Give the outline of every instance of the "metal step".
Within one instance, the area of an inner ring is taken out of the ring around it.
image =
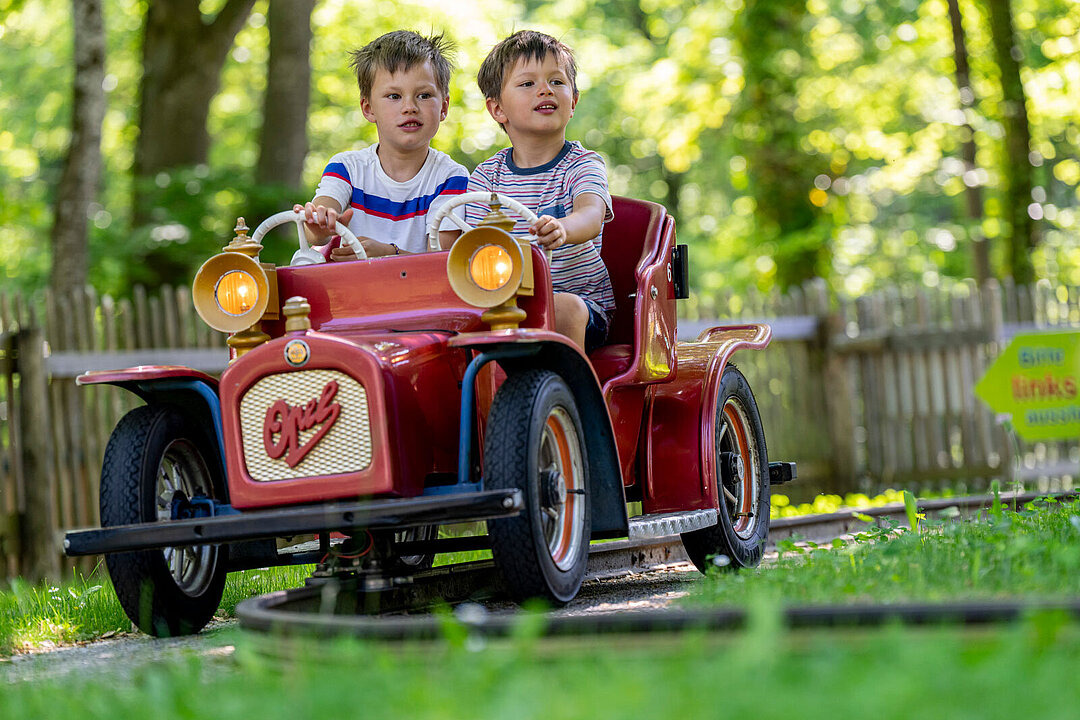
[[[718,521],[718,513],[716,509],[666,513],[638,516],[630,518],[629,525],[629,540],[670,536],[715,525]]]

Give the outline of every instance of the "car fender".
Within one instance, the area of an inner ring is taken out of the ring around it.
[[[588,360],[577,346],[563,335],[550,331],[523,328],[519,329],[461,334],[451,339],[448,345],[485,351],[525,344],[537,344],[540,348],[526,356],[498,360],[499,364],[509,373],[535,367],[549,369],[561,376],[574,394],[587,444],[591,484],[590,499],[592,507],[592,538],[603,539],[628,536],[628,522],[622,476],[611,422],[598,380]]]
[[[675,349],[678,361],[675,377],[671,382],[651,385],[645,413],[648,430],[643,461],[643,509],[647,514],[719,507],[715,478],[715,418],[718,386],[724,370],[734,352],[741,349],[764,349],[769,343],[772,331],[767,324],[752,324],[711,328],[705,331],[693,342],[680,342]]]
[[[206,446],[219,464],[219,477],[224,479],[225,475],[223,432],[218,380],[204,372],[181,366],[138,366],[126,369],[86,372],[76,377],[76,383],[81,386],[100,384],[120,387],[133,393],[148,404],[166,404],[175,406],[188,416],[194,427],[201,428]],[[221,489],[227,495],[227,486]]]

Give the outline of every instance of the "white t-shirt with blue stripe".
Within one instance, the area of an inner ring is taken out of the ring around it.
[[[354,213],[348,228],[358,236],[366,236],[384,243],[393,243],[403,250],[416,253],[426,251],[426,231],[429,215],[450,198],[465,192],[468,180],[468,171],[443,152],[430,148],[424,164],[414,177],[404,182],[398,182],[389,177],[383,169],[376,153],[377,144],[358,151],[347,151],[334,155],[327,164],[315,195],[334,198],[344,210],[352,206]],[[444,221],[442,229],[457,229],[450,221]]]
[[[534,168],[519,168],[513,163],[511,148],[503,149],[477,167],[469,178],[468,191],[496,191],[516,199],[537,214],[561,218],[572,213],[574,199],[585,192],[600,195],[606,204],[605,223],[613,219],[612,204],[607,185],[606,166],[598,154],[585,148],[578,142],[566,141],[560,153],[548,163]],[[592,240],[577,244],[565,244],[553,250],[551,266],[553,289],[559,292],[569,292],[594,301],[608,313],[614,310],[614,298],[608,272],[600,256],[603,230]],[[466,220],[475,227],[490,210],[485,205],[469,204],[466,208]],[[528,236],[529,225],[520,219],[513,229],[514,236]]]

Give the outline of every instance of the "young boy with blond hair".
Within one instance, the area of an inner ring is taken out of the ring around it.
[[[533,31],[517,31],[497,44],[483,61],[477,78],[490,114],[506,132],[512,144],[479,165],[469,178],[468,191],[493,191],[506,194],[533,210],[540,217],[530,227],[520,222],[514,227],[514,235],[535,234],[540,245],[552,251],[551,270],[555,304],[556,329],[590,353],[605,340],[615,300],[607,270],[600,256],[603,224],[613,218],[604,162],[600,156],[576,142],[566,141],[565,130],[577,104],[576,65],[571,48],[549,35]],[[487,209],[471,204],[466,209],[466,220],[474,225],[482,219]]]
[[[305,212],[308,240],[311,245],[323,245],[335,234],[333,229],[339,219],[358,237],[370,257],[426,252],[426,219],[446,200],[465,191],[469,172],[445,154],[429,146],[448,110],[451,44],[442,36],[425,37],[411,31],[395,31],[383,35],[352,53],[352,66],[358,79],[363,116],[377,127],[378,143],[361,150],[338,153],[329,160],[313,200],[293,210]],[[439,240],[448,246],[459,233],[448,220]],[[356,259],[348,245],[332,250],[331,260]]]

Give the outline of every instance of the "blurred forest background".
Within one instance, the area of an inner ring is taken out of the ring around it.
[[[577,51],[582,98],[568,134],[606,157],[612,192],[663,202],[677,217],[680,241],[690,244],[695,291],[783,289],[822,276],[834,291],[853,297],[891,282],[936,286],[957,278],[1080,281],[1080,3],[1075,0],[700,0],[559,0],[552,2],[398,0],[0,0],[0,275],[5,289],[28,290],[89,282],[100,292],[128,295],[134,285],[187,284],[199,264],[229,239],[238,214],[250,224],[311,196],[330,154],[374,142],[374,128],[363,119],[346,52],[393,28],[447,33],[459,46],[449,114],[433,144],[471,169],[507,142],[486,112],[474,75],[492,44],[514,29],[537,28],[561,37]],[[263,260],[287,262],[295,235],[269,241]]]

